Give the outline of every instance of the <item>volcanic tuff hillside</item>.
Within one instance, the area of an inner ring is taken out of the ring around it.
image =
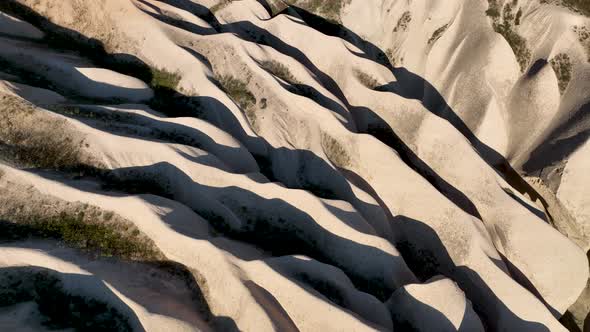
[[[72,330],[139,331],[362,331],[366,330],[471,331],[582,331],[590,310],[588,253],[590,236],[590,4],[584,0],[240,0],[1,0],[0,5],[0,331]]]

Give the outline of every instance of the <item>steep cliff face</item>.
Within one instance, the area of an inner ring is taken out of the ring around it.
[[[582,329],[590,307],[587,252],[590,247],[589,181],[590,21],[584,2],[522,0],[424,1],[392,0],[292,1],[86,0],[10,0],[0,3],[0,293],[0,328],[25,329],[89,327],[106,330],[236,330],[257,331],[462,330],[527,330],[552,331]],[[55,308],[48,308],[47,298],[58,298]]]

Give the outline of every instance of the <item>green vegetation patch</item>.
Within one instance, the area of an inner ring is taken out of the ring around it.
[[[219,85],[234,101],[242,110],[246,116],[253,130],[257,133],[260,129],[257,122],[256,106],[257,100],[248,87],[248,83],[241,80],[230,75],[224,75],[218,78]]]
[[[152,71],[152,79],[150,85],[154,88],[166,88],[176,90],[181,79],[180,73],[176,72],[170,72],[163,69],[152,68],[151,73]]]
[[[255,96],[251,92],[248,87],[248,83],[241,80],[230,75],[226,75],[219,77],[218,81],[222,88],[243,110],[247,110],[255,106],[257,102]]]
[[[569,56],[564,53],[560,53],[553,58],[550,62],[552,67],[556,74],[559,83],[559,90],[562,95],[569,84],[572,76],[572,64]]]
[[[32,188],[24,188],[15,184],[4,184],[12,188],[0,188],[1,195],[0,200],[0,220],[6,220],[2,224],[0,239],[7,241],[12,241],[30,237],[51,238],[63,241],[68,246],[86,251],[97,256],[142,260],[154,260],[163,259],[164,255],[160,252],[152,240],[142,233],[130,222],[111,211],[106,211],[94,206],[80,203],[72,203],[61,201],[50,196],[43,195]]]
[[[261,62],[261,67],[275,76],[286,82],[290,84],[286,89],[290,92],[294,94],[308,98],[317,102],[322,98],[321,94],[316,90],[310,86],[304,84],[292,75],[288,67],[277,61],[273,60]],[[260,101],[264,104],[262,108],[265,108],[266,103],[266,99],[264,98]]]

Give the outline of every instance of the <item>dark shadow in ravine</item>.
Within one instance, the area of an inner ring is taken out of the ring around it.
[[[251,280],[245,280],[244,285],[248,290],[252,296],[267,314],[268,317],[272,320],[275,327],[278,331],[291,332],[296,332],[300,331],[277,299],[268,291]]]
[[[447,103],[445,99],[432,84],[425,79],[403,67],[394,67],[385,53],[379,47],[364,39],[351,30],[340,24],[336,24],[296,6],[292,6],[283,13],[290,15],[294,12],[308,25],[328,35],[340,37],[356,46],[362,52],[350,52],[358,56],[375,62],[388,68],[396,78],[396,81],[387,84],[376,88],[375,90],[394,93],[405,98],[418,100],[432,113],[447,121],[469,141],[483,159],[497,172],[508,181],[511,186],[523,193],[529,194],[533,200],[539,199],[546,208],[547,203],[511,166],[507,160],[499,153],[478,139],[465,122],[453,110]],[[300,23],[296,20],[292,21]]]
[[[276,151],[262,138],[249,136],[242,127],[240,122],[225,105],[213,98],[186,96],[165,87],[154,87],[156,96],[150,104],[152,108],[172,116],[196,116],[204,119],[233,135],[247,147],[258,161],[262,171],[269,179],[283,182],[289,187],[306,189],[325,197],[324,193],[335,193],[335,197],[351,202],[361,213],[365,213],[366,209],[358,205],[360,201],[354,195],[350,189],[342,190],[349,184],[343,184],[344,179],[330,164],[323,167],[331,176],[319,180],[312,171],[302,174],[322,183],[297,183],[292,175],[288,178],[278,176],[271,170],[278,169],[276,163],[285,159],[275,157],[288,155],[295,156],[294,160],[316,160],[315,165],[325,164],[324,160],[305,151],[282,149]],[[85,56],[89,57],[102,66],[141,78],[147,82],[151,82],[152,69],[140,60],[132,56],[127,56],[126,62],[133,65],[127,66],[116,61],[120,56],[107,54],[100,41],[87,38],[77,32],[55,25],[25,6],[18,4],[15,13],[27,13],[21,17],[33,22],[49,34],[49,40],[55,40],[70,47],[77,46]],[[293,57],[300,62],[318,78],[321,84],[325,87],[355,113],[372,112],[365,108],[356,108],[350,105],[335,81],[312,63],[303,52],[279,39],[265,30],[249,22],[242,22],[220,25],[207,8],[184,0],[170,1],[184,9],[189,8],[194,12],[220,26],[221,31],[233,33],[245,40],[267,44],[280,52]],[[406,163],[417,170],[437,188],[467,212],[475,216],[480,215],[468,198],[441,178],[412,152],[398,137],[389,135],[389,144],[395,141],[391,146],[399,152]],[[314,93],[305,87],[303,94],[301,86],[293,85],[284,87],[292,92],[296,91],[307,96],[312,93],[315,101],[338,112],[337,108],[325,98],[315,98],[323,95]],[[383,131],[380,127],[373,131]],[[369,220],[371,215],[364,214]],[[65,42],[69,40],[74,40],[69,44]]]
[[[330,22],[301,8],[292,6],[284,13],[291,16],[293,12],[308,25],[326,34],[339,37],[358,47],[362,52],[351,52],[360,57],[371,60],[388,68],[398,80],[376,88],[377,91],[392,92],[405,98],[418,100],[433,114],[447,121],[468,140],[485,162],[519,192],[528,194],[533,201],[538,199],[547,209],[548,204],[520,175],[501,154],[479,140],[457,113],[447,104],[445,99],[432,84],[425,79],[403,67],[394,67],[384,52],[373,44],[365,40],[349,29],[340,24]],[[389,125],[370,109],[358,107],[354,111],[372,115],[375,118],[380,120],[375,128],[367,128],[367,131],[398,151],[406,163],[412,167],[449,198],[465,211],[475,216],[479,216],[476,207],[462,192],[446,182],[408,148]],[[520,281],[527,287],[531,285],[529,279]],[[537,294],[536,290],[532,287],[531,291]],[[292,21],[300,23],[297,19]],[[535,71],[534,65],[531,70]],[[546,212],[550,219],[550,214]]]
[[[494,327],[500,314],[517,330],[529,331],[550,331],[542,324],[523,320],[515,315],[494,293],[479,276],[476,272],[465,266],[457,267],[454,263],[437,234],[431,227],[420,221],[401,215],[393,216],[386,206],[382,204],[387,213],[392,219],[396,226],[396,230],[400,232],[396,240],[395,245],[410,268],[422,282],[440,274],[446,276],[459,283],[460,288],[465,291],[467,297],[473,302],[474,308],[485,324],[489,327]],[[373,196],[378,202],[382,202],[377,192],[360,176],[348,170],[342,170],[349,180]],[[496,260],[490,258],[493,264],[498,267],[498,273],[507,273]]]
[[[310,295],[315,297],[333,306],[337,306],[341,308],[349,314],[360,320],[365,324],[379,331],[390,330],[388,319],[390,315],[383,302],[369,294],[362,294],[358,290],[350,288],[349,284],[350,280],[343,280],[342,273],[340,269],[306,257],[289,255],[268,259],[263,262],[283,277],[289,280]],[[372,312],[377,306],[384,310],[378,314],[386,313],[387,318]],[[378,319],[372,320],[367,317],[367,313]]]
[[[196,183],[180,169],[170,163],[160,163],[155,165],[123,168],[113,170],[112,177],[121,177],[123,190],[125,181],[138,182],[157,177],[163,178],[160,182],[169,181],[162,187],[154,183],[143,188],[144,193],[149,193],[174,199],[192,209],[206,219],[220,233],[231,238],[248,243],[252,243],[275,256],[302,254],[339,267],[350,277],[358,288],[383,300],[389,296],[394,289],[389,281],[384,280],[377,276],[368,276],[361,273],[361,269],[352,268],[351,264],[342,264],[343,256],[332,251],[332,255],[325,255],[332,247],[342,247],[354,252],[363,253],[364,256],[378,258],[400,268],[406,268],[402,256],[395,256],[375,247],[369,246],[338,236],[317,223],[310,215],[281,199],[267,199],[248,190],[233,186],[227,187],[214,187]],[[194,232],[187,232],[186,228],[171,222],[170,227],[181,234],[194,237]],[[235,225],[220,208],[241,220],[241,225]],[[201,204],[204,198],[212,200],[212,204]],[[80,186],[79,190],[87,190]]]
[[[317,240],[306,238],[306,232],[301,232],[298,228],[303,225],[307,229],[314,228],[310,233],[320,233],[316,238],[321,242],[329,241],[333,243],[353,242],[347,239],[336,236],[325,230],[306,214],[281,200],[268,200],[239,188],[215,188],[203,186],[195,183],[189,186],[195,189],[201,187],[208,196],[219,196],[221,192],[227,191],[229,196],[244,196],[244,200],[232,207],[235,213],[241,213],[248,222],[246,229],[238,230],[229,229],[218,217],[208,212],[203,213],[218,232],[231,239],[254,244],[260,248],[264,249],[276,256],[287,255],[307,255],[328,263],[333,261],[323,255],[323,251],[313,247]],[[195,226],[188,225],[179,221],[186,219],[186,214],[179,220],[175,215],[175,208],[168,204],[160,197],[149,195],[139,196],[149,203],[158,206],[165,206],[169,212],[162,216],[164,221],[174,230],[186,236],[201,240],[206,239],[212,244],[238,257],[242,257],[242,252],[236,252],[232,250],[240,250],[244,248],[233,246],[219,246],[218,238],[194,231]],[[265,211],[270,211],[270,207],[285,211],[285,215],[295,218],[290,221],[296,228],[288,229],[269,227],[264,218],[271,218],[275,217],[276,212],[269,212],[264,216],[260,217],[259,213],[250,214],[246,209],[260,209],[256,212]],[[363,281],[363,276],[353,274],[354,280],[362,283],[361,290],[378,295],[382,300],[386,299],[394,289],[382,289],[382,281],[373,279]],[[378,249],[356,244],[359,248],[351,250],[372,257],[385,254]],[[63,183],[81,190],[90,190],[94,193],[119,196],[118,194],[89,189],[86,185],[78,186],[75,180]],[[283,307],[269,306],[267,295],[261,299],[255,296],[266,310],[283,312]],[[122,174],[135,174],[142,178],[142,170],[151,168],[148,166],[143,168],[137,167],[125,170],[118,170]],[[178,169],[177,173],[170,176],[178,178],[180,183],[190,183],[191,179],[185,176]],[[173,193],[159,192],[162,188],[151,188],[151,193],[175,198]],[[278,315],[282,318],[275,324],[289,324],[288,315]],[[189,197],[202,198],[195,192],[188,192]],[[403,264],[402,257],[392,257],[393,260],[397,259],[401,262],[392,265]],[[140,303],[142,302],[129,294],[124,294]],[[261,295],[256,289],[248,288],[257,295]],[[158,168],[157,173],[171,174],[168,172],[162,172]],[[245,203],[244,207],[237,205]],[[264,256],[256,259],[264,259]],[[278,316],[274,315],[275,321]]]
[[[214,14],[206,7],[193,1],[189,0],[156,0],[169,5],[186,11],[200,18],[209,23],[212,27],[218,31],[220,30],[220,24]]]
[[[381,88],[383,90],[397,93],[407,98],[419,99],[433,113],[446,119],[458,129],[479,151],[482,156],[487,156],[489,164],[496,165],[500,171],[516,189],[526,191],[528,186],[503,158],[497,158],[497,155],[479,141],[457,115],[449,108],[444,99],[426,80],[402,68],[395,68],[388,62],[383,64],[392,70],[398,81]],[[293,57],[299,61],[311,71],[326,88],[348,106],[346,98],[333,79],[320,70],[299,50],[287,44],[266,31],[249,22],[239,22],[222,26],[219,31],[232,32],[244,39],[259,43],[270,45],[278,51]],[[264,159],[269,160],[273,154],[272,148],[261,138],[250,137],[244,134],[242,129],[238,122],[222,103],[214,100],[207,108],[208,112],[206,116],[213,123],[235,135],[239,139],[243,141],[245,145],[251,147],[254,143],[264,147]],[[115,61],[116,55],[107,55],[102,47],[102,53],[98,51],[98,55],[88,55],[98,63],[104,66],[133,76],[140,77],[147,81],[151,81],[149,68],[143,64],[136,66],[127,66]],[[386,59],[383,52],[370,43],[366,42],[340,25],[337,35],[355,44],[365,53],[356,54],[376,61]],[[169,98],[163,101],[171,101],[172,105],[186,108],[186,103],[191,101],[191,97],[179,96],[176,92],[163,89],[164,93],[159,95]],[[90,54],[98,49],[96,40],[91,40],[75,32],[69,31],[65,35],[78,34],[74,37],[80,39],[92,46],[81,51]],[[37,20],[39,26],[45,26],[45,30],[62,29],[45,20],[33,15],[33,21]],[[283,242],[275,240],[273,233],[255,232],[254,237],[270,237],[271,247],[273,241],[283,247]],[[310,14],[296,8],[298,14],[304,18],[309,25],[312,19],[322,19],[317,17],[311,17]],[[333,178],[341,178],[337,170],[332,170]],[[189,1],[178,1],[174,3],[183,3],[188,6]],[[9,1],[2,4],[15,5],[14,1]],[[192,110],[188,113],[175,110],[178,114],[190,114]],[[228,190],[244,190],[240,188],[224,188]],[[260,197],[250,197],[255,201],[261,201]],[[272,201],[273,207],[282,202]],[[416,168],[423,168],[428,166],[424,163]],[[299,152],[286,149],[290,153],[298,154]],[[419,162],[410,160],[410,165],[414,165]],[[26,20],[31,19],[31,15],[24,15]],[[101,55],[110,60],[100,60]],[[220,113],[224,114],[225,118],[220,120]],[[393,138],[401,143],[396,144],[403,144],[399,138]],[[317,158],[324,162],[322,158],[312,156],[311,158]],[[64,38],[56,40],[63,43]],[[330,169],[334,169],[331,165],[327,165]],[[298,245],[295,240],[294,249]],[[363,285],[370,288],[374,286],[368,285]],[[405,148],[396,147],[403,151]],[[440,191],[449,192],[449,189]],[[244,193],[248,195],[254,195],[251,193]],[[205,16],[211,16],[205,12]],[[348,31],[344,35],[342,31]],[[498,160],[502,161],[498,166]],[[0,9],[6,7],[1,5]],[[331,184],[333,179],[329,179]],[[136,65],[138,63],[131,61]],[[409,151],[411,149],[404,147]]]
[[[487,328],[491,330],[501,330],[497,324],[501,316],[503,322],[502,327],[508,327],[520,331],[539,331],[546,332],[550,331],[545,325],[537,322],[527,321],[519,317],[510,310],[478,274],[479,273],[466,266],[455,266],[444,245],[440,240],[435,230],[422,222],[399,215],[396,220],[406,236],[408,242],[399,244],[398,248],[403,254],[408,264],[417,275],[424,281],[438,274],[444,275],[456,281],[471,301],[477,314],[481,317]],[[496,273],[505,273],[499,269]]]
[[[545,141],[533,150],[529,158],[523,165],[523,170],[530,174],[534,174],[543,178],[546,169],[557,166],[557,167],[575,151],[586,142],[590,139],[590,103],[586,103],[573,113],[573,116],[569,118],[556,128],[550,132]],[[560,173],[556,174],[560,176],[554,188],[556,190],[559,186],[561,179]]]
[[[93,128],[119,136],[133,138],[140,138],[146,141],[175,143],[195,147],[206,151],[216,156],[223,161],[233,161],[229,165],[232,172],[238,173],[255,171],[255,159],[246,149],[220,144],[197,128],[188,126],[181,123],[168,122],[156,117],[152,118],[144,115],[132,112],[127,113],[111,110],[107,107],[102,105],[54,105],[44,106],[48,109],[75,119]],[[199,99],[199,103],[203,103],[208,97],[193,97]],[[124,105],[115,106],[122,109],[135,107]]]
[[[150,3],[144,0],[137,0],[142,4],[146,6],[151,8],[155,13],[151,11],[140,8],[140,6],[137,6],[141,11],[148,15],[165,23],[187,31],[193,33],[201,35],[208,35],[218,33],[215,27],[219,25],[211,24],[212,28],[200,26],[196,24],[177,18],[168,15],[157,6]],[[176,2],[174,1],[165,1],[159,0],[162,2]],[[208,18],[209,21],[213,21],[209,16]],[[194,8],[195,7],[200,5],[193,4]]]
[[[187,96],[165,87],[153,86],[156,96],[149,104],[151,108],[170,116],[191,116],[203,119],[227,132],[244,144],[256,160],[263,174],[269,179],[284,182],[288,187],[308,190],[321,197],[342,199],[348,201],[360,211],[367,220],[372,220],[375,214],[368,212],[380,209],[376,205],[364,202],[358,199],[343,176],[332,165],[308,150],[293,150],[285,148],[276,149],[261,137],[250,136],[236,117],[224,104],[214,98],[203,96]],[[151,84],[152,68],[135,57],[108,54],[100,41],[88,38],[75,31],[55,25],[29,8],[12,1],[2,3],[0,9],[8,9],[15,15],[36,25],[48,34],[46,42],[53,47],[54,45],[68,49],[76,49],[84,56],[92,60],[97,65],[139,78]],[[291,174],[284,173],[285,168],[293,170]],[[289,46],[275,38],[276,42],[287,47]],[[120,58],[125,58],[125,62],[119,63]],[[317,171],[321,171],[322,177],[318,176]],[[194,51],[190,53],[197,57]],[[306,56],[299,51],[300,56]],[[379,234],[386,237],[388,234]],[[325,79],[330,78],[324,74]]]
[[[83,250],[72,247],[71,251],[77,251],[78,257],[62,250],[53,250],[51,255],[76,265],[83,264],[82,269],[92,273],[91,278],[96,278],[97,283],[107,282],[120,292],[126,297],[137,303],[150,313],[178,319],[197,326],[202,329],[207,329],[229,331],[239,331],[232,318],[213,315],[194,273],[182,264],[172,261],[153,261],[129,260],[113,257],[99,257],[90,249]],[[19,247],[42,251],[46,251],[53,242],[63,240],[59,238],[47,237],[43,232],[38,230],[33,226],[4,221],[0,221],[0,229],[3,233],[0,237],[0,245],[9,246],[13,243],[17,243]],[[183,304],[189,304],[183,311],[165,301],[167,294],[157,294],[165,291],[165,288],[155,288],[143,289],[136,285],[146,285],[151,282],[155,285],[160,284],[162,280],[175,281],[186,287],[186,297]],[[146,301],[148,296],[153,299],[156,295],[162,297],[162,304],[152,301]],[[140,323],[134,313],[130,310],[124,314]],[[55,242],[60,247],[67,244]],[[92,264],[98,259],[102,264]],[[200,319],[195,320],[195,312]]]
[[[132,310],[100,280],[88,275],[58,272],[47,268],[35,266],[13,266],[0,268],[0,278],[3,282],[0,286],[0,307],[10,306],[32,301],[36,303],[39,313],[43,316],[41,320],[48,329],[66,329],[102,331],[145,331],[139,319]],[[102,294],[97,298],[92,298],[84,294],[71,293],[71,291],[63,286],[64,280],[68,280],[66,284],[92,287],[93,291]],[[104,302],[99,298],[109,298],[109,303]]]
[[[539,218],[545,221],[547,221],[547,217],[543,211],[536,208],[532,206],[513,193],[512,191],[505,188],[504,187],[504,191],[514,200],[520,204],[520,205],[528,210]]]
[[[222,233],[241,241],[252,243],[277,256],[302,254],[341,268],[353,281],[358,288],[374,295],[379,298],[384,299],[393,291],[385,280],[371,278],[358,272],[349,265],[333,258],[338,255],[326,255],[326,251],[331,250],[326,246],[331,243],[330,247],[354,248],[351,252],[365,253],[366,257],[379,257],[383,260],[389,261],[392,266],[405,266],[402,257],[391,255],[377,248],[361,244],[339,236],[326,229],[315,221],[310,215],[281,199],[267,199],[245,189],[233,186],[220,188],[208,186],[194,182],[183,173],[172,165],[166,165],[171,169],[169,173],[185,182],[192,183],[188,188],[193,188],[198,192],[204,193],[220,202],[242,221],[241,229],[233,229],[222,220],[212,218],[206,211],[203,216],[211,221],[213,225]],[[131,168],[134,173],[139,173],[141,168]],[[190,207],[190,202],[180,201]],[[194,211],[200,214],[204,211]]]
[[[324,87],[341,101],[352,113],[360,115],[370,113],[375,117],[380,118],[368,108],[352,106],[336,82],[328,75],[322,71],[300,50],[286,43],[266,30],[250,22],[243,21],[221,25],[221,32],[231,32],[241,39],[270,46],[274,49],[297,60],[312,73]],[[377,137],[396,150],[402,155],[402,159],[411,167],[416,170],[438,189],[461,208],[468,213],[477,217],[481,218],[475,206],[467,196],[444,180],[408,148],[406,144],[398,137],[385,122],[381,120],[383,124],[369,129],[369,134],[377,134]],[[324,107],[342,115],[341,106],[308,85],[302,84],[290,84],[280,83],[284,88],[293,93],[307,97]],[[297,9],[297,14],[307,13],[303,10]],[[419,91],[419,89],[409,89],[408,91]],[[344,112],[345,118],[350,116]],[[384,131],[389,133],[383,136]],[[328,22],[330,26],[335,25]]]

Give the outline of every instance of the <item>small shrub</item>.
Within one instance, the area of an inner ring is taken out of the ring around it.
[[[251,108],[256,105],[256,99],[253,95],[248,88],[247,83],[240,80],[232,76],[228,75],[224,75],[219,78],[218,81],[223,89],[242,109],[246,110]]]
[[[571,80],[572,70],[572,64],[569,56],[564,53],[560,53],[553,58],[550,62],[555,72],[558,79],[559,85],[559,90],[562,95]]]
[[[295,84],[299,84],[298,80],[293,76],[288,67],[281,63],[277,61],[273,60],[269,60],[261,62],[261,67],[275,76],[279,78],[288,83]]]
[[[152,79],[150,85],[155,88],[166,88],[176,90],[181,79],[180,73],[176,72],[169,72],[164,69],[152,68],[151,73],[152,71]]]
[[[398,60],[394,55],[394,50],[392,49],[387,49],[386,54],[387,57],[392,65],[394,65],[394,66],[403,64],[404,60],[403,62],[404,58],[403,57]]]
[[[211,7],[210,8],[211,13],[215,14],[217,12],[229,5],[233,0],[220,0],[219,2]]]
[[[488,8],[485,13],[486,13],[486,15],[493,18],[494,19],[499,18],[501,15],[501,10],[500,6],[497,1],[498,0],[488,0]]]
[[[366,73],[359,70],[354,70],[354,73],[357,79],[365,86],[370,89],[374,89],[380,86],[379,82],[373,77]]]
[[[396,26],[393,31],[396,32],[403,32],[407,30],[408,26],[412,19],[412,17],[411,12],[407,11],[402,14],[402,15],[398,21]]]
[[[491,7],[487,9],[485,13],[486,13],[486,15],[493,18],[497,18],[500,17],[500,13],[499,9],[494,7]]]
[[[219,78],[218,81],[221,87],[234,101],[243,111],[255,132],[260,131],[257,123],[256,108],[257,101],[255,97],[248,88],[247,83],[229,75],[224,75]]]
[[[503,10],[503,18],[504,22],[512,22],[515,18],[515,16],[513,12],[513,5],[510,3],[506,3]]]
[[[446,30],[448,28],[448,24],[446,24],[436,30],[434,32],[430,39],[428,40],[428,44],[431,45],[432,45],[438,41],[442,35]]]
[[[578,38],[580,42],[586,42],[586,41],[590,40],[590,33],[589,29],[585,26],[580,27],[576,26],[573,27],[575,33],[578,35]]]

